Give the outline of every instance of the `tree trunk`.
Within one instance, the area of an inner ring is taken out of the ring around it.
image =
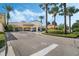
[[[48,33],[47,22],[48,17],[47,14],[48,4],[46,2],[45,6],[46,12],[46,33]]]
[[[69,16],[69,33],[71,33],[71,16]]]
[[[8,25],[8,12],[7,15],[7,21],[6,25]]]
[[[41,21],[41,26],[40,30],[42,33],[42,18]]]
[[[7,12],[7,24],[8,26],[9,22],[10,17],[9,12]]]
[[[64,32],[66,35],[67,31],[66,20],[66,3],[64,3]]]
[[[54,16],[54,30],[55,28],[55,24],[56,16]]]

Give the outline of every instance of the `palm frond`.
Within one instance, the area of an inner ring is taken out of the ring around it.
[[[59,15],[63,16],[65,14],[63,13],[59,13]]]
[[[59,14],[59,7],[55,4],[51,9],[49,12],[49,14],[57,15],[58,12]]]
[[[9,5],[7,5],[3,8],[6,9],[8,11],[14,10],[13,9],[13,7]]]

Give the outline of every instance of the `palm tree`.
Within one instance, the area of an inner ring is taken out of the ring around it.
[[[66,20],[66,3],[61,3],[60,6],[61,7],[63,7],[63,9],[61,8],[61,13],[63,10],[64,13],[64,32],[66,35],[67,31]],[[60,15],[61,15],[61,14],[60,13]]]
[[[43,16],[39,16],[40,21],[41,25],[40,31],[41,30],[42,32],[42,19],[45,17]]]
[[[50,15],[51,13],[54,18],[54,30],[55,28],[56,16],[59,12],[59,8],[58,4],[54,3],[53,2],[53,6],[49,12]]]
[[[68,7],[67,10],[67,14],[69,17],[69,31],[71,34],[71,18],[73,15],[74,14],[78,12],[79,12],[79,9],[78,9],[73,6],[72,7]]]
[[[42,24],[42,18],[43,20],[44,16],[39,16],[40,21]]]
[[[69,16],[69,31],[71,34],[71,18],[73,15],[74,14],[78,12],[79,12],[79,9],[78,9],[73,6],[71,7],[67,7],[66,10],[66,15]],[[60,15],[64,15],[64,12],[63,12],[61,13],[60,14]]]
[[[10,16],[9,12],[13,10],[12,6],[8,5],[7,6],[6,4],[5,9],[7,12],[7,21],[6,19],[7,23],[6,25],[8,25],[10,17]]]
[[[40,7],[44,10],[45,10],[46,15],[45,13],[46,19],[46,33],[48,33],[47,23],[48,21],[47,22],[48,18],[48,14],[47,16],[48,10],[48,3],[42,3],[44,4],[40,4]]]

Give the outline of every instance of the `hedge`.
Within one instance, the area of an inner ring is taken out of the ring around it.
[[[75,38],[79,37],[79,34],[73,34],[75,33],[67,34],[58,34],[54,33],[56,34],[52,33],[42,33],[42,34],[54,36],[64,37],[71,38]]]
[[[64,31],[58,30],[54,30],[50,29],[49,28],[48,33],[43,32],[45,33],[42,34],[54,36],[65,37],[71,38],[75,38],[79,37],[79,33],[73,32],[75,33],[68,33],[67,31],[67,34],[64,34]]]
[[[0,48],[2,48],[5,44],[5,39],[4,32],[0,32]]]

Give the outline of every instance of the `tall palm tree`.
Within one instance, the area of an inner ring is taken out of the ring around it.
[[[48,3],[42,3],[44,4],[40,4],[40,7],[44,10],[45,10],[46,15],[45,13],[46,21],[46,33],[48,33],[48,29],[47,26],[48,20],[47,22],[48,18],[48,14],[47,16],[48,12]]]
[[[79,9],[78,9],[73,6],[71,7],[67,7],[66,10],[66,15],[69,16],[69,31],[71,34],[71,18],[73,15],[74,14],[78,12],[79,12]],[[64,15],[64,12],[63,12],[61,13],[60,14],[60,15]]]
[[[42,32],[42,19],[45,17],[43,16],[39,16],[40,21],[41,25],[40,31],[41,30]]]
[[[79,12],[79,9],[78,9],[73,6],[72,7],[68,7],[67,10],[67,14],[69,17],[69,31],[71,34],[71,18],[75,13]]]
[[[65,12],[64,13],[64,32],[66,35],[67,31],[66,20],[66,3],[62,3],[61,2],[60,7],[64,7],[60,9],[62,10],[61,11]]]
[[[10,16],[9,12],[13,10],[12,6],[8,5],[7,6],[6,4],[5,9],[7,12],[7,21],[6,19],[7,23],[6,25],[8,25],[10,17]]]
[[[51,13],[54,18],[54,30],[55,28],[56,16],[59,12],[59,8],[58,4],[54,3],[53,2],[53,6],[49,12],[50,15]]]

